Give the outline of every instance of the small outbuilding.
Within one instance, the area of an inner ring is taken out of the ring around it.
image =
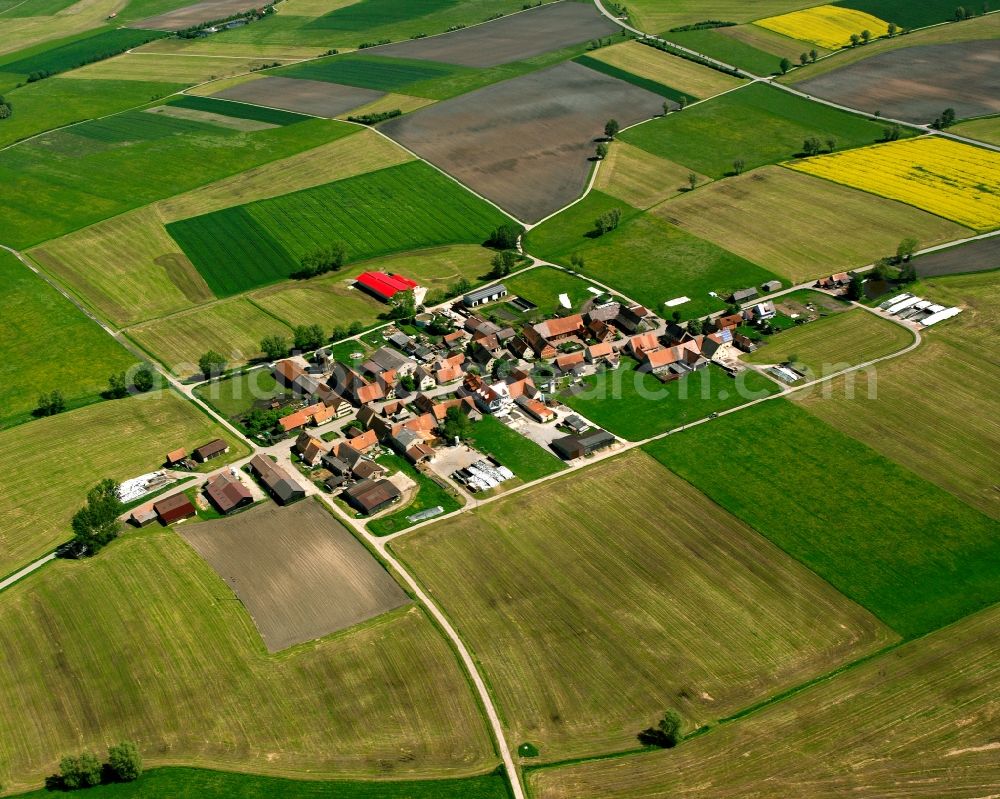
[[[229,446],[227,442],[222,439],[216,439],[206,444],[194,449],[193,456],[196,461],[202,463],[222,455],[229,452]]]
[[[392,483],[386,479],[374,480],[366,479],[357,483],[343,492],[343,496],[350,505],[365,515],[371,515],[384,509],[401,499],[401,491]]]
[[[610,446],[616,442],[616,438],[611,434],[601,429],[594,429],[585,434],[566,436],[552,441],[551,446],[559,456],[566,460],[570,460],[586,456]]]
[[[502,284],[498,284],[491,286],[481,288],[464,295],[463,299],[463,303],[466,307],[470,308],[497,301],[508,295],[506,287]]]
[[[165,462],[168,467],[180,464],[187,458],[187,453],[184,448],[180,448],[170,452],[166,456]]]
[[[178,493],[158,501],[153,505],[153,509],[160,522],[165,526],[181,520],[195,516],[197,512],[195,507],[189,498],[183,493]]]

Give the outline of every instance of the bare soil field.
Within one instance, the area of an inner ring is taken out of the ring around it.
[[[250,0],[201,0],[203,1],[133,23],[127,27],[154,30],[178,31],[193,27],[202,23],[225,19],[235,14],[255,8],[261,7],[261,3]]]
[[[1000,268],[1000,235],[983,239],[961,246],[926,254],[915,259],[914,263],[919,277],[926,277],[947,275],[994,270]]]
[[[352,109],[375,102],[384,96],[383,92],[320,81],[279,77],[265,77],[260,79],[230,87],[212,95],[220,98],[267,106],[300,113],[332,118]]]
[[[576,199],[585,188],[591,169],[595,137],[603,136],[604,123],[613,116],[623,128],[662,113],[663,97],[573,63],[563,64],[493,85],[393,120],[381,127],[382,131],[524,222],[536,222]]]
[[[931,122],[947,107],[954,108],[959,118],[985,115],[1000,112],[1000,97],[996,92],[997,75],[1000,70],[1000,46],[993,40],[961,42],[914,47],[888,52],[799,83],[795,86],[810,94],[835,102],[846,104],[871,113],[880,111],[883,116],[923,124]]]
[[[217,521],[179,527],[179,532],[236,593],[249,612],[269,651],[273,652],[341,630],[408,603],[408,597],[384,569],[353,536],[313,500],[305,500],[285,509],[270,505]]]
[[[592,39],[602,38],[618,31],[618,27],[598,12],[594,5],[567,1],[547,5],[485,24],[437,36],[389,45],[368,51],[373,54],[433,61],[472,67],[490,67],[522,60]]]

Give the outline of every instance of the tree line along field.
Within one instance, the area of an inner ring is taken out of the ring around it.
[[[847,437],[794,404],[778,399],[649,444],[647,451],[726,509],[738,516],[906,638],[918,637],[997,601],[1000,590],[1000,524],[860,442]],[[738,437],[756,442],[751,452],[731,445]],[[728,480],[719,480],[717,464],[726,461]]]
[[[593,189],[584,199],[530,231],[526,238],[526,248],[535,255],[569,266],[573,255],[584,258],[584,265],[577,270],[615,287],[631,298],[658,312],[663,312],[663,302],[686,295],[691,301],[677,307],[687,318],[723,309],[724,301],[720,298],[737,289],[766,282],[776,278],[773,272],[640,210]],[[617,229],[600,236],[595,236],[595,219],[616,207],[622,211],[622,220]],[[720,297],[711,297],[709,291],[715,291]]]
[[[982,331],[996,326],[1000,295],[994,272],[926,279],[917,291],[942,303],[963,306],[963,313],[945,325],[925,332],[923,345],[915,352],[879,365],[877,373],[877,399],[868,399],[869,378],[855,381],[855,398],[849,398],[841,380],[833,384],[829,393],[804,393],[791,396],[803,408],[897,462],[911,464],[922,476],[995,519],[1000,519],[1000,500],[995,489],[995,454],[1000,447],[1000,401],[993,389],[1000,377],[998,348],[991,337],[983,338]]]
[[[558,487],[539,485],[392,542],[391,547],[442,605],[481,665],[513,746],[528,740],[539,749],[538,763],[636,748],[636,735],[670,707],[682,714],[687,732],[895,640],[895,636],[872,616],[641,452],[632,452],[560,479]]]
[[[188,450],[218,437],[231,443],[230,458],[237,458],[246,450],[228,433],[170,390],[105,402],[0,431],[0,477],[7,488],[0,499],[0,507],[7,521],[0,533],[0,574],[10,574],[71,538],[70,518],[82,505],[89,490],[105,476],[121,480],[159,469],[167,452],[182,446]]]
[[[1000,685],[1000,661],[994,656],[1000,608],[994,606],[935,633],[872,659],[746,717],[717,728],[672,750],[535,771],[528,776],[533,797],[557,799],[598,795],[612,799],[661,799],[680,795],[720,799],[774,794],[775,774],[782,774],[781,794],[796,799],[817,797],[898,796],[925,798],[980,796],[998,780],[994,729]]]
[[[204,186],[95,224],[31,250],[30,256],[119,327],[175,313],[216,298],[209,286],[166,231],[164,223],[210,212],[398,164],[413,159],[405,151],[372,131],[356,129],[355,133],[287,157],[278,159]]]
[[[766,338],[765,345],[749,355],[742,356],[742,360],[754,364],[778,364],[793,361],[795,369],[805,372],[807,380],[820,378],[859,364],[900,351],[914,341],[913,333],[907,328],[860,309],[854,309],[823,318]]]
[[[108,375],[129,369],[137,360],[53,288],[6,251],[0,251],[0,283],[4,287],[0,297],[0,429],[31,419],[40,394],[59,389],[70,408],[99,401],[101,392],[108,388]]]
[[[0,680],[3,778],[8,787],[37,786],[65,753],[88,748],[100,750],[107,740],[139,739],[148,765],[176,763],[315,778],[336,775],[339,779],[468,776],[487,772],[497,763],[482,717],[451,649],[421,610],[410,605],[347,631],[295,648],[278,657],[268,656],[248,614],[221,580],[181,538],[169,530],[149,530],[120,538],[93,560],[57,562],[4,592],[0,638],[8,655]]]
[[[509,793],[504,777],[497,774],[465,778],[430,780],[357,780],[353,781],[289,779],[231,772],[175,767],[165,767],[146,771],[136,782],[93,787],[88,790],[89,799],[200,799],[227,799],[235,795],[248,799],[508,799]],[[26,799],[40,799],[51,795],[49,791],[39,790],[22,795]]]
[[[804,140],[815,135],[826,148],[825,139],[833,137],[837,150],[875,143],[883,134],[886,126],[803,98],[758,82],[688,108],[683,111],[652,120],[622,133],[620,139],[656,155],[679,163],[713,178],[720,178],[734,172],[734,160],[741,159],[745,170],[793,158],[801,152]]]
[[[49,133],[0,152],[0,179],[9,189],[0,199],[0,239],[12,247],[26,248],[154,201],[320,145],[355,131],[355,127],[329,120],[311,120],[298,124],[250,132],[144,114],[134,111]]]
[[[348,262],[423,247],[461,243],[482,243],[496,226],[510,222],[509,217],[475,197],[471,192],[426,164],[415,161],[352,178],[170,224],[166,228],[217,295],[223,297],[288,278],[297,269],[302,256],[335,243],[343,244]]]

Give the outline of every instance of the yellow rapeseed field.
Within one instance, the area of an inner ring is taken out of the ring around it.
[[[1000,227],[1000,153],[936,136],[926,136],[809,158],[785,164],[791,168],[912,205],[980,231],[985,231]]]
[[[754,24],[796,39],[811,42],[825,48],[833,50],[850,44],[850,36],[868,30],[873,38],[887,34],[888,30],[888,23],[877,17],[857,10],[829,5],[818,6],[758,20]]]

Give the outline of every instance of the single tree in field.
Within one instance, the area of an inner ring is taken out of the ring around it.
[[[6,119],[12,117],[12,105],[0,94],[0,119]]]
[[[40,395],[37,408],[36,415],[43,416],[50,416],[58,414],[64,411],[66,407],[65,399],[59,390],[53,390],[51,393]]]
[[[266,336],[260,341],[260,350],[271,360],[277,360],[285,357],[288,353],[289,349],[287,340],[279,335],[275,334]]]
[[[199,358],[199,368],[203,376],[207,378],[217,376],[224,372],[227,366],[227,360],[219,353],[213,350],[209,350]]]
[[[577,253],[573,253],[570,257],[570,263],[573,268],[577,271],[583,271],[585,264],[585,260],[583,256]]]
[[[609,152],[609,148],[607,143],[602,141],[597,144],[595,152],[597,160],[604,160],[607,156]]]
[[[814,63],[816,62],[818,58],[818,54],[817,50],[813,49],[809,52],[811,62]]]
[[[314,350],[320,347],[324,342],[325,335],[322,327],[316,323],[312,325],[300,325],[295,327],[293,331],[293,342],[294,348],[300,352]]]
[[[606,123],[604,130],[606,138],[610,140],[613,140],[620,130],[619,124],[616,119],[609,119]]]
[[[136,780],[142,773],[142,758],[137,746],[133,741],[124,741],[108,748],[108,765],[116,780],[120,782],[130,782]]]
[[[815,137],[810,137],[804,140],[802,150],[805,156],[813,156],[819,153],[821,149],[821,144],[819,138],[814,136]]]
[[[689,172],[687,178],[690,191],[697,187],[698,178],[697,174],[693,172]]]
[[[867,28],[860,33],[862,41],[866,44],[870,42],[871,38],[871,33]]]
[[[851,46],[854,47],[858,46],[861,40],[860,36],[855,33],[851,33],[850,38]]]
[[[944,110],[941,115],[941,127],[944,128],[948,127],[954,124],[956,117],[956,113],[954,109],[949,107]]]
[[[598,235],[603,235],[616,229],[619,225],[622,217],[622,213],[621,209],[616,207],[611,209],[600,216],[595,222],[595,227]]]
[[[786,57],[780,60],[779,65],[779,69],[782,75],[786,74],[790,70],[792,66],[792,62]]]
[[[133,385],[138,392],[148,392],[154,387],[155,381],[155,373],[152,367],[149,363],[142,363],[137,367],[133,376]]]
[[[828,152],[832,153],[835,149],[836,145],[836,139],[832,137],[828,137],[826,140],[826,144]]]
[[[108,395],[113,398],[117,399],[124,398],[128,393],[128,383],[125,372],[120,372],[109,376],[109,384]]]
[[[745,168],[745,162],[743,158],[738,158],[733,161],[733,171],[735,175],[741,175]]]
[[[664,748],[673,748],[679,742],[682,721],[679,715],[673,711],[667,711],[655,727],[646,729],[639,734],[639,741],[647,745],[652,745]]]
[[[71,524],[75,541],[86,547],[89,554],[94,554],[117,537],[121,530],[120,515],[125,511],[118,494],[119,484],[110,478],[103,480],[88,493],[85,505],[72,517]]]
[[[966,9],[962,6],[958,6],[955,10],[954,17],[956,21],[961,21],[968,18],[968,13]]]
[[[898,29],[896,24],[890,21],[887,26],[887,33],[890,38],[894,36]]]
[[[447,410],[445,419],[441,426],[441,431],[446,439],[460,439],[467,438],[471,432],[472,424],[467,415],[458,407],[452,407]]]
[[[681,95],[677,101],[679,110],[684,110],[689,102],[687,95]]]
[[[809,63],[809,54],[804,52],[800,54],[799,59],[801,65],[804,66]]]
[[[669,101],[664,101],[663,104],[663,115],[666,116],[670,111],[670,105]]]
[[[902,240],[897,247],[896,254],[896,263],[903,263],[908,261],[912,258],[919,246],[918,239],[911,237],[907,237]]]

